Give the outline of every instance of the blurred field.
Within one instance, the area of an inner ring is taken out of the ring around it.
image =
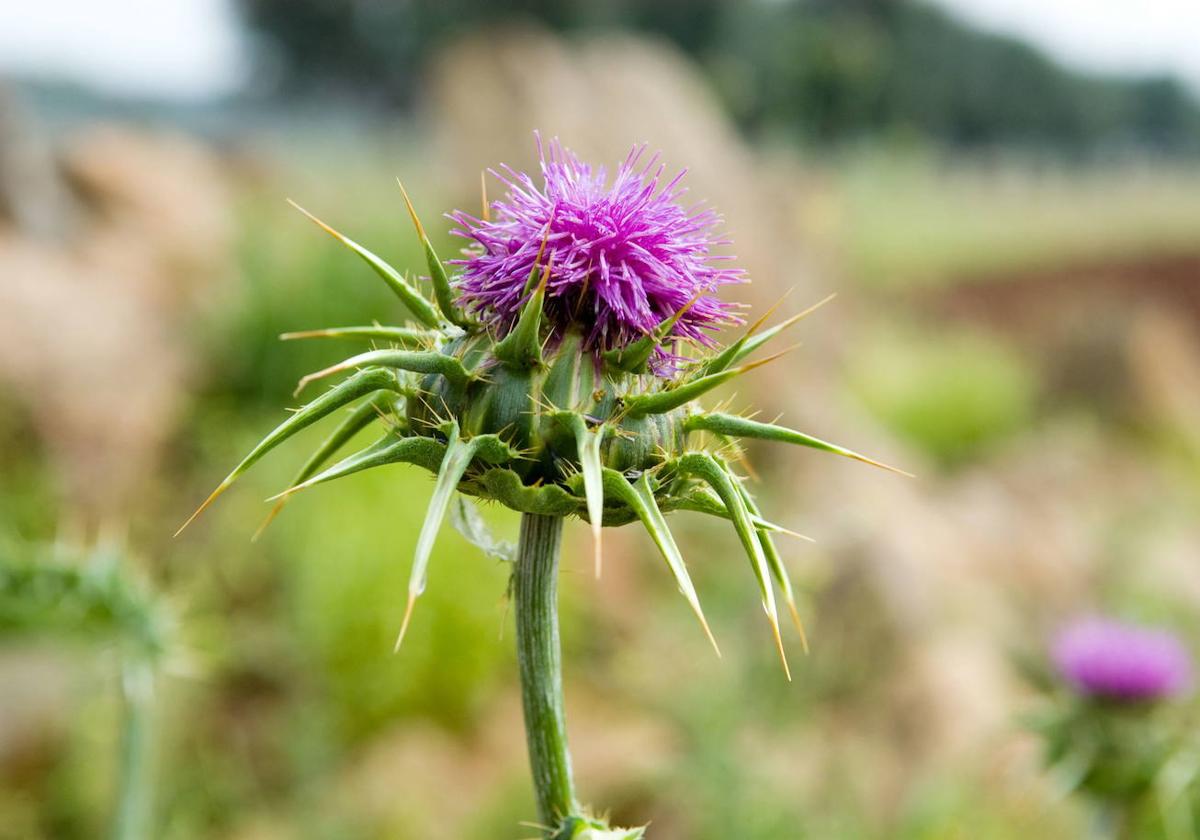
[[[585,799],[611,806],[617,824],[650,824],[657,840],[779,840],[783,838],[1056,838],[1084,836],[1089,818],[1042,767],[1024,720],[1040,703],[1015,663],[1042,655],[1047,634],[1066,617],[1096,608],[1164,622],[1197,639],[1200,460],[1200,168],[1146,158],[1059,167],[1019,156],[949,155],[876,143],[834,155],[746,146],[723,121],[682,151],[669,114],[639,133],[607,125],[578,137],[580,147],[667,136],[669,162],[694,166],[698,196],[715,191],[755,276],[746,293],[758,313],[794,285],[779,318],[837,290],[840,298],[796,330],[803,348],[722,395],[918,473],[913,481],[814,453],[748,449],[767,515],[818,540],[786,545],[813,648],[806,658],[792,633],[794,683],[784,682],[733,534],[701,517],[680,513],[675,529],[725,656],[715,660],[643,533],[620,529],[607,535],[605,577],[594,581],[585,525],[568,524],[563,580],[566,692],[578,777]],[[393,178],[401,174],[444,254],[454,247],[438,211],[477,200],[476,158],[449,153],[435,138],[455,118],[445,103],[432,126],[260,135],[219,152],[195,140],[200,166],[171,202],[187,241],[201,201],[229,232],[197,245],[214,262],[180,270],[174,251],[98,256],[99,247],[26,241],[14,225],[2,231],[0,262],[28,247],[72,260],[79,277],[37,272],[39,290],[60,282],[63,329],[37,330],[63,351],[5,355],[0,390],[0,551],[33,556],[35,545],[113,537],[128,549],[127,563],[180,619],[155,704],[158,838],[488,840],[528,837],[531,810],[504,565],[483,556],[447,525],[438,541],[429,585],[401,654],[392,655],[414,543],[432,482],[414,467],[372,471],[300,494],[256,543],[249,539],[321,430],[272,456],[177,540],[170,534],[245,451],[282,417],[297,378],[344,355],[353,344],[277,341],[286,330],[400,319],[400,307],[372,274],[284,202],[288,196],[401,267],[420,259]],[[108,830],[119,715],[109,642],[8,631],[0,651],[0,838],[92,838]],[[147,287],[107,286],[104,297],[153,301],[129,310],[156,327],[116,361],[179,353],[179,367],[155,380],[132,362],[111,363],[77,331],[106,318],[118,343],[135,333],[124,311],[102,312],[70,284],[89,272],[149,265]],[[122,459],[103,425],[127,423],[91,395],[150,388],[169,390],[160,438]],[[122,242],[157,248],[161,211],[114,199],[84,227],[91,234],[127,213]],[[479,142],[509,160],[508,137],[528,138],[524,122]],[[14,326],[44,311],[15,293],[5,301]],[[487,509],[489,523],[512,539],[516,515]],[[704,98],[679,106],[690,119],[709,114]]]
[[[1122,160],[1106,166],[1055,168],[1001,155],[998,160],[943,160],[900,152],[896,155],[879,152],[854,158],[836,171],[838,241],[847,260],[851,276],[874,287],[893,288],[1015,273],[1075,263],[1099,267],[1107,262],[1176,255],[1194,256],[1200,233],[1199,176],[1193,167],[1162,167]]]

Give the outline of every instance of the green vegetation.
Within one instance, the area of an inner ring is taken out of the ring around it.
[[[1191,155],[1200,150],[1200,110],[1180,84],[1166,79],[1115,80],[1091,77],[1065,70],[1036,49],[1016,39],[982,33],[925,3],[882,0],[817,0],[813,2],[759,3],[749,12],[744,4],[723,4],[724,19],[698,53],[728,71],[728,78],[717,72],[716,80],[740,123],[825,144],[871,136],[914,135],[959,148],[1009,147],[1039,149],[1075,156],[1130,147]]]
[[[861,344],[851,362],[850,381],[865,405],[901,438],[922,450],[943,466],[955,466],[982,455],[1026,428],[1032,417],[1037,388],[1036,379],[1031,367],[1006,344],[974,332],[937,332],[935,336],[913,330],[902,332],[880,330]]]

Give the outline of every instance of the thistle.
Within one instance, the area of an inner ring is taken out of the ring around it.
[[[1200,811],[1200,765],[1197,761],[1194,715],[1182,701],[1189,692],[1194,670],[1189,652],[1178,637],[1167,631],[1105,618],[1089,618],[1068,624],[1054,639],[1049,651],[1053,678],[1044,683],[1056,701],[1031,722],[1044,740],[1045,762],[1063,789],[1080,793],[1093,808],[1097,836],[1194,836],[1192,828]]]
[[[1051,654],[1059,673],[1082,696],[1115,703],[1149,703],[1170,698],[1186,691],[1192,679],[1191,657],[1179,640],[1168,632],[1101,618],[1092,618],[1069,625],[1055,638]]]
[[[461,259],[441,260],[400,185],[428,265],[433,302],[380,257],[311,216],[312,220],[361,258],[397,295],[412,319],[406,326],[355,326],[286,334],[283,338],[350,338],[377,346],[302,379],[299,389],[339,374],[346,378],[290,415],[241,461],[201,506],[199,513],[258,460],[293,434],[343,408],[351,409],[276,500],[273,517],[294,492],[363,470],[399,462],[415,464],[436,474],[433,496],[417,544],[397,647],[403,639],[426,581],[432,547],[455,492],[497,503],[523,514],[513,582],[526,721],[540,815],[550,837],[572,837],[602,830],[602,823],[583,816],[574,794],[562,709],[556,597],[558,553],[563,519],[576,516],[591,524],[596,575],[601,571],[601,528],[638,521],[645,527],[714,649],[720,652],[664,514],[684,508],[729,520],[750,564],[785,674],[788,666],[779,627],[776,588],[800,628],[793,588],[773,537],[792,532],[765,519],[733,467],[740,437],[802,445],[883,466],[859,454],[789,428],[699,406],[700,397],[776,357],[752,358],[765,344],[801,319],[807,310],[768,328],[764,315],[724,348],[712,336],[716,330],[741,324],[737,306],[718,299],[721,288],[746,279],[713,251],[727,243],[713,234],[720,218],[710,209],[681,206],[683,172],[664,180],[664,166],[638,146],[619,166],[611,182],[554,141],[542,147],[540,180],[505,167],[491,172],[507,189],[504,200],[483,203],[481,218],[458,212],[447,216],[468,244]],[[326,466],[355,433],[374,423],[384,427],[377,443]]]
[[[119,668],[119,690],[122,709],[111,832],[112,840],[140,840],[153,836],[155,706],[157,676],[176,655],[176,619],[166,602],[132,574],[126,558],[116,545],[106,544],[82,552],[59,545],[40,547],[0,544],[0,637],[37,634],[56,635],[114,651]]]

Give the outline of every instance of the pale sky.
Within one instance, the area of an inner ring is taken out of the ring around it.
[[[109,92],[198,98],[232,92],[245,77],[250,61],[237,27],[231,0],[0,0],[0,72],[56,76],[93,85]],[[1086,69],[1120,72],[1170,72],[1184,79],[1200,92],[1200,0],[931,0],[987,29],[1021,36],[1070,65]]]
[[[1194,90],[1200,91],[1200,0],[933,0],[936,4],[985,29],[1016,35],[1042,48],[1065,64],[1086,69],[1122,72],[1171,73],[1188,82]]]
[[[248,61],[234,15],[232,0],[22,0],[0,0],[0,71],[56,77],[91,85],[107,92],[170,97],[200,98],[231,92],[244,77]]]

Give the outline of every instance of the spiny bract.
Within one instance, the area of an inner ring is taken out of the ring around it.
[[[300,470],[271,515],[296,491],[369,468],[400,462],[418,464],[437,475],[432,501],[418,539],[401,639],[424,583],[432,546],[455,490],[525,513],[585,518],[592,525],[599,573],[601,528],[640,520],[654,540],[682,593],[712,639],[684,561],[662,515],[678,508],[730,519],[749,560],[782,657],[774,585],[796,618],[792,586],[771,535],[785,530],[765,520],[727,460],[737,438],[760,438],[798,444],[877,464],[861,455],[793,430],[699,407],[698,397],[768,360],[745,360],[806,312],[764,329],[765,316],[722,349],[706,331],[736,322],[734,307],[715,298],[719,286],[744,279],[738,270],[712,268],[716,216],[710,210],[686,210],[679,205],[681,173],[661,186],[657,157],[638,169],[644,147],[633,150],[608,186],[603,170],[593,171],[554,141],[541,161],[542,185],[510,168],[496,174],[509,188],[505,200],[486,204],[482,220],[456,212],[457,233],[473,241],[462,259],[445,263],[437,256],[405,192],[404,197],[426,257],[436,306],[382,258],[309,216],[366,262],[402,300],[416,326],[356,326],[287,334],[283,338],[349,338],[383,345],[303,378],[299,386],[343,372],[351,375],[292,414],[258,444],[205,501],[198,514],[255,462],[285,439],[343,407],[354,406]],[[376,443],[326,468],[326,464],[358,431],[379,421],[384,433]]]

